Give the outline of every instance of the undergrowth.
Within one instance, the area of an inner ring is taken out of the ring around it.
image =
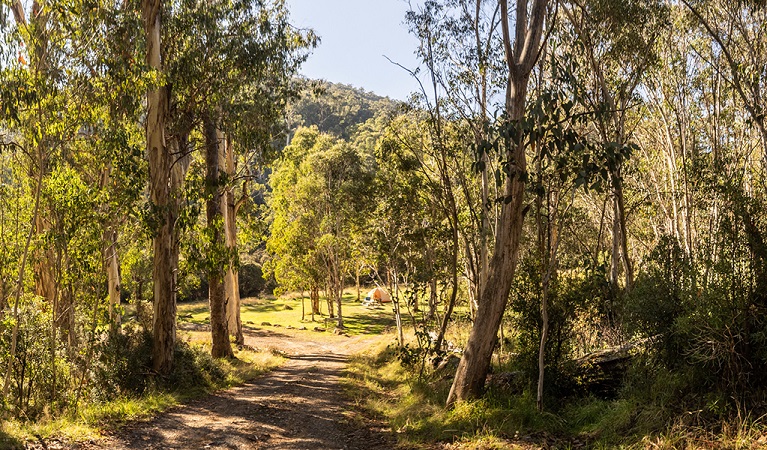
[[[85,441],[99,438],[104,431],[113,430],[130,421],[148,420],[158,413],[188,400],[202,396],[214,391],[231,387],[252,379],[282,364],[283,358],[270,352],[257,352],[246,349],[236,350],[234,360],[214,359],[210,356],[209,344],[192,343],[181,341],[176,346],[173,374],[165,378],[148,375],[149,354],[122,349],[128,360],[105,360],[106,366],[111,369],[96,376],[105,384],[112,370],[120,370],[119,378],[111,380],[111,395],[95,402],[80,405],[57,416],[45,415],[35,421],[13,418],[3,421],[0,430],[0,448],[23,448],[25,442],[55,438],[70,442]]]
[[[399,438],[400,444],[407,447],[436,442],[461,442],[463,448],[509,448],[510,439],[521,438],[533,439],[533,434],[551,436],[561,431],[562,427],[561,421],[554,415],[537,413],[534,397],[527,395],[506,398],[491,394],[479,400],[462,403],[450,410],[444,409],[444,402],[450,388],[451,379],[443,374],[436,374],[419,381],[398,361],[394,346],[376,348],[367,353],[353,357],[347,369],[344,388],[360,407],[375,416],[388,422]]]
[[[767,429],[763,417],[754,417],[748,414],[723,415],[716,409],[718,400],[712,398],[692,398],[688,388],[695,381],[684,374],[657,373],[643,384],[629,380],[618,397],[610,400],[593,397],[576,397],[565,399],[542,413],[537,410],[534,394],[527,390],[517,393],[489,390],[483,398],[459,404],[449,411],[443,407],[450,388],[452,374],[433,371],[421,380],[401,363],[394,346],[381,346],[353,358],[347,370],[344,384],[347,392],[363,410],[381,420],[388,422],[404,448],[421,447],[437,443],[451,444],[451,448],[552,448],[641,449],[648,448],[671,449],[750,449],[767,448]],[[644,377],[648,375],[640,371],[628,377]]]

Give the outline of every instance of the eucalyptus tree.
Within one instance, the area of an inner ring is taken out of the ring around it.
[[[636,111],[639,103],[637,92],[647,73],[658,61],[657,40],[663,28],[667,25],[668,9],[663,3],[605,1],[579,2],[564,6],[564,12],[582,45],[573,49],[573,53],[584,60],[584,67],[588,67],[591,78],[586,81],[585,100],[592,110],[601,112],[596,114],[594,123],[595,133],[604,146],[614,148],[617,155],[631,140],[631,135],[639,116]],[[612,251],[610,281],[617,289],[621,265],[623,269],[626,291],[633,287],[634,271],[629,252],[623,174],[623,164],[617,159],[610,166],[612,205]]]
[[[308,195],[303,184],[298,183],[302,179],[301,165],[305,156],[314,149],[326,149],[332,145],[332,139],[313,128],[298,128],[290,144],[283,150],[282,157],[276,161],[270,180],[272,192],[267,201],[271,212],[269,234],[265,247],[272,257],[268,260],[264,267],[267,274],[271,274],[278,283],[277,292],[292,290],[308,290],[310,294],[313,320],[315,314],[320,314],[319,292],[326,279],[322,271],[316,243],[319,236],[318,221],[315,213],[304,200]]]
[[[425,282],[437,281],[433,273],[428,273],[424,259],[429,260],[440,247],[438,240],[429,238],[431,232],[437,233],[442,216],[435,202],[430,201],[439,196],[439,183],[433,182],[426,167],[430,162],[424,156],[424,147],[428,146],[423,122],[418,120],[420,115],[415,113],[397,116],[388,124],[376,147],[375,210],[368,225],[369,248],[376,258],[375,267],[384,267],[389,274],[412,272],[412,277]],[[432,319],[436,305],[430,302],[429,314]],[[419,306],[415,302],[412,307],[417,310]]]
[[[146,140],[149,164],[149,188],[154,225],[153,236],[153,338],[152,358],[154,371],[165,375],[172,370],[176,335],[176,272],[178,253],[174,229],[178,214],[177,198],[183,173],[183,162],[177,160],[180,148],[176,137],[168,130],[170,98],[165,66],[162,57],[164,49],[162,45],[163,19],[168,13],[167,3],[160,0],[142,0],[141,7],[145,41],[145,62],[155,82],[147,91]]]
[[[456,192],[468,214],[459,228],[466,252],[464,259],[469,280],[472,311],[476,310],[476,301],[486,282],[493,230],[498,207],[493,201],[497,196],[497,185],[493,182],[492,175],[495,169],[492,147],[487,145],[492,117],[501,106],[504,77],[503,50],[498,32],[499,24],[499,2],[491,0],[452,0],[445,2],[426,1],[420,11],[410,10],[406,18],[412,31],[421,42],[417,53],[427,67],[432,81],[438,89],[433,93],[441,98],[440,113],[444,118],[462,124],[466,151],[453,154],[451,163],[456,165]]]
[[[239,321],[239,303],[237,243],[237,215],[244,203],[250,201],[253,189],[258,188],[258,178],[277,156],[276,138],[284,133],[285,125],[283,119],[289,102],[298,95],[299,84],[296,79],[299,68],[319,41],[313,30],[299,30],[290,24],[287,6],[281,0],[262,4],[257,14],[247,15],[241,8],[238,26],[232,31],[242,36],[244,41],[229,57],[236,60],[229,81],[231,95],[223,99],[222,110],[226,112],[222,118],[222,127],[228,139],[226,150],[225,221],[226,242],[232,256],[225,280],[228,295],[227,314],[230,325],[230,333],[235,334],[232,325],[237,321],[237,340],[242,342],[241,325]],[[235,197],[236,188],[242,193]]]
[[[172,62],[171,77],[186,80],[184,93],[177,98],[205,129],[208,171],[207,200],[209,236],[214,237],[207,260],[212,318],[219,315],[215,310],[225,308],[225,324],[216,324],[219,336],[214,341],[225,344],[224,336],[226,329],[242,344],[243,338],[239,310],[240,303],[237,276],[237,255],[236,216],[238,205],[248,199],[247,182],[254,171],[273,157],[272,143],[288,101],[296,93],[293,78],[307,54],[305,50],[315,45],[316,40],[312,32],[299,31],[290,26],[287,8],[281,1],[257,2],[245,1],[192,2],[182,3],[176,13],[173,23],[174,34],[189,34],[187,38],[175,41],[172,48],[180,56]],[[243,196],[235,201],[234,190],[238,184],[243,187]],[[219,345],[214,345],[214,354],[218,354]],[[223,287],[219,289],[219,277]]]
[[[14,305],[15,321],[7,375],[23,373],[10,367],[26,363],[15,359],[21,300],[36,302],[42,298],[46,305],[35,308],[25,326],[36,320],[51,320],[45,334],[25,332],[25,349],[45,345],[49,358],[40,370],[53,374],[34,388],[46,394],[46,401],[56,409],[66,402],[75,378],[85,379],[91,369],[94,339],[104,321],[100,313],[105,295],[109,298],[109,321],[115,332],[119,325],[119,274],[116,266],[114,232],[120,223],[114,217],[135,205],[138,193],[132,180],[140,179],[140,171],[131,171],[122,164],[135,162],[137,145],[128,142],[135,128],[130,125],[136,118],[111,101],[123,94],[136,94],[125,86],[142,85],[136,77],[129,84],[126,79],[137,75],[136,69],[121,74],[115,51],[123,42],[112,34],[122,27],[121,9],[109,4],[14,2],[11,6],[16,24],[3,37],[3,47],[17,54],[13,60],[3,60],[0,66],[4,89],[0,101],[0,129],[8,130],[9,144],[30,159],[16,173],[25,172],[28,179],[21,184],[30,190],[32,227],[17,266],[19,274]],[[35,299],[24,296],[27,252],[34,262]],[[107,290],[93,287],[107,285]]]
[[[434,351],[441,351],[446,330],[457,302],[459,289],[460,227],[461,204],[458,199],[458,171],[462,169],[454,165],[456,161],[453,156],[461,152],[462,141],[459,137],[458,127],[443,118],[437,103],[431,103],[424,97],[424,109],[416,108],[390,122],[378,153],[395,160],[380,164],[388,176],[402,178],[395,182],[396,189],[381,197],[380,207],[386,210],[405,200],[398,197],[406,194],[414,197],[405,209],[396,212],[394,217],[405,215],[405,221],[383,222],[384,226],[372,227],[377,231],[379,246],[388,253],[384,258],[389,268],[399,268],[399,261],[410,259],[399,253],[417,252],[421,245],[423,263],[419,269],[419,277],[426,277],[430,282],[429,317],[434,318],[437,308],[437,274],[444,274],[450,287],[449,297],[434,343]],[[422,212],[415,214],[412,209],[421,196],[427,196]]]
[[[165,119],[168,160],[160,164],[155,171],[170,187],[168,192],[157,194],[153,200],[155,212],[160,215],[154,222],[161,225],[156,242],[155,284],[175,284],[179,247],[179,226],[186,226],[188,213],[180,211],[183,206],[183,184],[192,156],[195,130],[201,129],[201,135],[206,138],[207,160],[210,164],[206,197],[209,222],[206,236],[213,239],[205,244],[208,251],[206,267],[211,283],[210,302],[215,356],[229,356],[231,352],[227,335],[230,331],[241,344],[243,339],[239,314],[239,295],[237,287],[236,206],[233,188],[249,177],[254,161],[268,158],[271,140],[287,100],[293,93],[292,78],[306,55],[303,50],[315,44],[313,33],[295,30],[288,22],[288,14],[283,2],[222,1],[210,2],[182,1],[168,3],[164,15],[166,23],[162,32],[164,63],[162,80],[168,83]],[[175,293],[160,296],[155,292],[155,319],[163,324],[155,327],[155,345],[163,347],[173,340],[175,316]],[[238,148],[242,150],[240,173],[235,172],[238,158],[233,152]],[[161,270],[173,279],[162,280],[156,274]],[[162,260],[157,260],[163,252],[171,252]],[[154,120],[150,106],[148,120]],[[185,221],[178,222],[180,213]],[[170,225],[166,233],[161,230]]]
[[[764,102],[763,95],[767,63],[764,34],[765,7],[759,2],[684,1],[674,10],[676,23],[696,25],[683,38],[668,36],[675,44],[666,48],[669,62],[663,68],[664,76],[651,85],[651,98],[657,104],[646,118],[642,135],[645,142],[655,143],[654,132],[664,137],[661,146],[667,164],[657,174],[666,178],[673,190],[662,203],[668,205],[670,237],[661,237],[652,256],[660,267],[678,267],[673,276],[655,275],[667,292],[658,297],[658,306],[668,311],[663,320],[645,320],[646,333],[663,334],[661,353],[669,366],[676,367],[680,354],[703,374],[714,376],[717,388],[730,392],[745,392],[764,382],[765,359],[757,354],[761,339],[754,331],[763,327],[765,298],[761,293],[767,285],[765,266],[765,228],[763,223],[765,164]],[[674,200],[682,204],[681,231],[675,232],[672,223],[677,220]],[[652,158],[653,148],[646,151]]]
[[[57,136],[49,136],[52,128],[44,126],[48,112],[44,106],[44,101],[52,102],[57,96],[52,77],[56,72],[55,58],[60,57],[63,49],[58,45],[61,31],[61,23],[56,16],[56,11],[43,7],[38,1],[26,6],[20,1],[15,1],[10,5],[16,24],[15,38],[9,44],[18,50],[17,69],[6,71],[6,75],[11,75],[28,95],[24,95],[16,105],[7,105],[4,109],[16,120],[24,136],[25,145],[33,159],[30,173],[38,172],[31,177],[38,179],[38,195],[44,177],[48,174],[50,163],[52,142]],[[53,270],[55,257],[51,249],[41,250],[44,254],[36,258],[35,269],[36,274],[35,293],[44,298],[53,306],[56,297]],[[35,214],[35,233],[39,235],[47,232],[47,225],[41,214]]]
[[[539,63],[535,81],[536,98],[530,104],[521,136],[530,144],[531,169],[529,173],[528,192],[534,198],[531,207],[536,233],[535,245],[529,245],[524,249],[528,259],[528,276],[532,265],[534,287],[526,286],[524,281],[518,280],[520,300],[515,308],[522,317],[532,315],[525,305],[524,297],[533,297],[540,306],[540,317],[533,312],[535,326],[522,332],[540,336],[537,351],[538,374],[537,407],[542,411],[546,368],[547,364],[561,362],[562,331],[573,317],[563,317],[562,311],[569,307],[561,297],[568,297],[567,290],[572,288],[572,280],[564,281],[560,279],[560,264],[569,274],[577,273],[576,278],[590,279],[581,260],[589,260],[590,249],[574,248],[573,241],[582,241],[588,237],[588,229],[573,230],[575,219],[576,196],[581,189],[587,195],[592,191],[603,192],[610,182],[609,169],[616,161],[624,161],[630,150],[611,151],[590,137],[589,127],[592,116],[587,106],[582,104],[582,87],[577,80],[579,66],[577,60],[565,57],[571,49],[564,43],[560,29],[554,31],[546,47],[547,58]],[[552,327],[558,340],[555,355],[551,356],[547,348]],[[526,325],[523,318],[519,318],[523,330]],[[578,303],[587,304],[587,299],[579,299]]]
[[[63,24],[73,18],[59,8],[44,7],[38,2],[26,5],[19,1],[10,5],[16,25],[2,36],[8,40],[2,44],[18,54],[15,59],[3,61],[3,83],[8,89],[2,99],[4,124],[13,134],[12,140],[17,148],[29,155],[28,172],[35,186],[33,197],[38,200],[45,178],[63,161],[68,149],[67,142],[77,133],[83,121],[82,110],[75,109],[75,88],[71,85],[88,76],[77,69],[67,71],[65,66],[73,61],[82,50],[77,33]],[[53,246],[43,244],[41,240],[50,234],[51,223],[47,219],[46,202],[32,201],[35,205],[33,253],[35,280],[34,292],[56,309],[59,325],[64,328],[71,310],[68,298],[60,301],[57,293],[55,267],[57,258]],[[61,112],[71,108],[74,117],[63,117]],[[73,330],[65,329],[67,335]],[[74,47],[70,53],[68,45]]]
[[[342,298],[345,277],[350,272],[353,257],[352,234],[361,229],[359,222],[365,220],[371,204],[370,193],[373,177],[373,155],[363,153],[344,141],[336,141],[312,129],[298,129],[293,143],[285,149],[284,156],[274,172],[272,181],[273,193],[271,202],[275,217],[267,247],[274,255],[274,272],[279,282],[283,280],[290,282],[297,275],[310,274],[311,266],[321,262],[322,274],[315,274],[314,283],[325,282],[331,316],[337,317],[337,326],[343,329]],[[295,242],[306,242],[301,250],[295,248]],[[301,262],[303,270],[297,273],[293,267]],[[333,313],[331,301],[335,302],[336,314]],[[291,237],[289,233],[298,231],[300,235]],[[295,249],[304,252],[303,256],[296,255]],[[283,241],[291,239],[293,243]]]
[[[524,195],[527,175],[526,147],[521,139],[513,138],[511,131],[520,126],[524,116],[530,75],[538,59],[546,21],[549,14],[549,4],[548,0],[518,1],[516,5],[515,32],[512,39],[508,0],[499,0],[502,40],[508,73],[505,101],[504,118],[509,127],[509,138],[504,140],[502,171],[506,176],[502,193],[503,201],[495,238],[495,243],[488,279],[479,301],[479,307],[470,335],[447,400],[448,405],[481,395],[489,368],[496,336],[508,299],[512,281],[516,268],[524,218]]]
[[[767,82],[767,36],[767,7],[760,1],[745,1],[739,2],[682,0],[684,4],[699,25],[705,30],[721,53],[721,61],[727,69],[728,80],[760,134],[762,143],[763,158],[767,159],[767,123],[765,117],[766,104],[763,93]],[[720,66],[714,70],[722,70]]]
[[[440,188],[434,192],[450,229],[451,267],[451,294],[434,347],[437,352],[441,350],[445,332],[458,298],[459,283],[460,237],[460,207],[457,192],[459,188],[455,175],[465,169],[454,164],[458,161],[456,147],[462,146],[460,140],[451,138],[451,132],[455,130],[447,108],[448,103],[444,91],[443,79],[438,62],[447,55],[441,51],[443,42],[441,36],[444,31],[441,22],[442,6],[437,2],[429,1],[418,11],[408,11],[408,19],[412,32],[418,36],[420,41],[418,53],[427,69],[425,82],[420,79],[417,70],[409,72],[419,83],[420,91],[413,99],[424,113],[421,117],[415,116],[416,126],[422,127],[425,134],[424,138],[415,140],[416,145],[409,149],[417,156],[422,172]]]
[[[730,95],[722,95],[721,85],[724,81],[720,73],[710,67],[707,62],[715,63],[717,56],[695,48],[709,40],[700,31],[682,30],[688,14],[680,4],[669,11],[672,25],[659,34],[659,56],[663,62],[653,69],[643,83],[646,101],[646,107],[633,135],[641,152],[639,160],[640,167],[633,178],[642,190],[651,194],[652,201],[648,203],[656,212],[643,227],[651,229],[657,241],[664,235],[670,235],[683,246],[688,257],[695,258],[699,249],[701,233],[706,224],[700,222],[709,215],[695,206],[703,200],[701,180],[696,174],[704,160],[700,155],[699,142],[710,139],[714,156],[721,153],[720,129],[716,111],[722,111],[722,103],[732,100]],[[719,104],[711,110],[714,102]]]

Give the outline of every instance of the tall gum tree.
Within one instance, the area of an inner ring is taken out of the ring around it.
[[[29,59],[27,69],[29,73],[29,81],[35,84],[32,88],[39,97],[54,94],[50,91],[55,83],[50,79],[49,62],[54,52],[50,42],[50,11],[37,1],[32,2],[30,11],[26,10],[24,4],[19,0],[14,0],[10,5]],[[34,252],[39,253],[34,259],[34,293],[45,299],[54,309],[54,320],[63,316],[66,308],[59,307],[54,269],[56,257],[52,246],[42,246]],[[29,153],[38,156],[30,168],[32,178],[43,180],[50,173],[51,157],[48,146],[51,140],[43,119],[47,113],[42,109],[45,101],[37,101],[31,109],[33,113],[30,117],[29,130],[39,130],[29,138],[30,145],[34,147]],[[36,214],[34,220],[35,236],[45,235],[50,229],[50,224],[45,218],[45,214]],[[26,63],[20,53],[19,59]],[[33,173],[39,171],[39,176]]]
[[[729,70],[729,81],[760,134],[763,153],[763,158],[767,163],[767,120],[765,114],[766,105],[764,93],[767,82],[767,73],[762,62],[767,58],[767,7],[764,2],[755,0],[738,2],[732,2],[720,0],[681,0],[684,5],[721,51],[722,60]]]
[[[226,298],[226,316],[229,334],[233,336],[238,345],[244,344],[244,339],[240,311],[241,300],[239,286],[239,273],[236,266],[236,261],[230,259],[224,278],[224,287]],[[230,182],[225,188],[223,195],[224,197],[221,205],[224,223],[225,244],[230,255],[236,253],[238,248],[237,233],[237,213],[240,207],[247,199],[247,182],[243,187],[243,194],[240,199],[236,199],[233,187]],[[232,180],[236,175],[235,158],[234,149],[229,139],[225,139],[223,150],[224,151],[223,162],[227,180]]]
[[[220,240],[210,246],[212,254],[207,257],[207,265],[214,261],[219,267],[209,267],[213,274],[223,273],[225,315],[211,314],[212,328],[227,328],[239,344],[244,342],[239,311],[237,232],[237,212],[250,196],[249,187],[257,166],[273,156],[272,142],[288,98],[294,95],[293,78],[307,54],[305,50],[317,44],[312,31],[297,30],[288,22],[288,12],[283,1],[216,0],[187,2],[177,6],[169,26],[169,51],[168,72],[175,85],[171,103],[177,106],[173,117],[182,143],[190,130],[202,121],[203,134],[213,140],[209,125],[216,124],[218,136],[218,186],[221,195],[216,201],[223,226],[218,223],[219,218],[209,224],[209,233],[221,233]],[[242,186],[242,195],[235,201],[234,190]],[[181,153],[192,152],[192,148],[180,145]],[[218,253],[227,253],[227,257],[219,258]],[[226,324],[212,323],[224,319]],[[219,304],[211,298],[211,306]],[[188,35],[192,38],[176,38]]]
[[[344,279],[352,270],[352,254],[353,234],[361,228],[358,222],[365,219],[372,203],[370,189],[373,179],[373,155],[363,153],[350,144],[319,132],[316,127],[298,129],[293,142],[287,147],[270,180],[273,190],[269,200],[274,214],[267,249],[273,256],[267,267],[283,288],[302,288],[307,282],[311,289],[323,284],[327,287],[329,312],[335,307],[338,328],[343,328],[342,301]]]
[[[482,394],[496,340],[496,336],[508,299],[517,263],[524,218],[524,196],[527,170],[525,148],[523,144],[509,141],[505,149],[504,171],[507,176],[504,186],[504,203],[502,207],[495,238],[495,250],[490,263],[488,280],[479,301],[478,309],[465,350],[459,363],[447,401],[448,406],[460,401],[476,398]],[[505,105],[505,119],[512,128],[523,119],[530,75],[539,55],[545,21],[548,14],[548,0],[519,0],[516,5],[515,32],[513,40],[511,33],[508,0],[499,0],[505,57],[509,72]]]
[[[496,209],[490,199],[498,196],[492,189],[498,189],[489,177],[494,171],[494,162],[487,145],[490,113],[502,96],[503,86],[492,81],[503,77],[502,48],[497,31],[499,27],[499,5],[497,0],[456,0],[451,2],[427,2],[421,12],[409,11],[407,17],[412,32],[420,38],[419,54],[433,74],[433,79],[442,92],[451,93],[441,98],[439,107],[444,117],[452,117],[467,128],[463,132],[472,135],[474,152],[471,171],[461,169],[453,170],[458,200],[463,196],[469,213],[466,219],[457,224],[465,250],[465,263],[472,317],[476,310],[477,301],[486,282],[491,250],[491,240],[495,223]],[[467,152],[459,152],[452,155],[456,164],[467,163],[459,158]],[[478,180],[471,176],[476,173]]]
[[[638,1],[585,1],[563,6],[565,15],[582,44],[582,56],[589,72],[584,78],[589,81],[588,101],[601,111],[595,114],[594,127],[602,145],[622,148],[629,144],[636,121],[637,90],[648,72],[657,62],[657,40],[667,21],[667,8],[661,3]],[[624,168],[622,162],[617,162],[610,167],[612,216],[612,251],[610,281],[617,293],[620,272],[623,268],[625,290],[630,291],[634,283],[634,270],[629,253],[627,226],[627,212],[623,176]],[[577,57],[579,52],[573,52],[573,57]]]
[[[162,61],[161,34],[163,1],[159,0],[142,0],[142,16],[146,40],[146,63],[156,77],[156,85],[147,92],[146,138],[149,161],[149,191],[156,223],[153,239],[153,344],[152,353],[153,369],[160,374],[167,374],[172,370],[176,333],[176,276],[174,271],[173,232],[175,221],[174,209],[171,204],[171,182],[172,156],[167,140],[166,122],[168,111],[168,89],[162,81],[163,66]]]
[[[226,243],[223,229],[224,225],[223,204],[224,194],[221,188],[222,157],[225,140],[214,112],[205,115],[203,119],[206,151],[206,178],[205,183],[207,224],[213,252],[207,258],[209,294],[210,319],[212,338],[212,356],[216,358],[233,357],[233,353],[229,339],[228,324],[226,317],[226,294],[224,280],[225,275],[224,264]]]

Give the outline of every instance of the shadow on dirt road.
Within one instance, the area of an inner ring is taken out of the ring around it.
[[[288,359],[284,365],[264,376],[241,386],[196,400],[162,414],[149,422],[131,424],[96,446],[111,449],[360,449],[369,450],[394,448],[396,440],[391,432],[378,423],[364,419],[341,392],[340,377],[350,354],[363,349],[382,337],[356,336],[352,337],[323,335],[320,341],[314,341],[309,333],[287,333],[259,330],[248,335],[246,344],[259,348],[268,348],[287,353]]]

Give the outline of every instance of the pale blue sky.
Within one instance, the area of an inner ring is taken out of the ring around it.
[[[309,78],[320,78],[328,81],[348,84],[392,98],[404,100],[419,87],[407,72],[388,61],[383,55],[411,69],[415,69],[418,63],[413,53],[418,44],[417,39],[408,34],[404,20],[408,5],[407,0],[286,0],[291,14],[291,21],[295,26],[314,29],[321,38],[321,43],[303,66],[302,73]]]

